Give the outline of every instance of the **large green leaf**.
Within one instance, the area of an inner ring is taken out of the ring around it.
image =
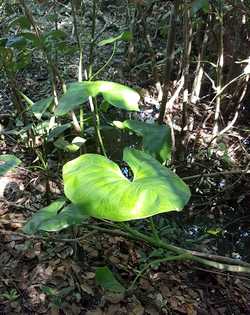
[[[80,207],[83,212],[91,216],[98,218],[116,221],[125,221],[135,219],[145,218],[156,214],[175,210],[179,211],[183,208],[190,198],[190,191],[187,185],[175,174],[170,170],[163,166],[156,160],[146,153],[133,149],[125,148],[123,158],[128,164],[133,171],[134,177],[132,182],[127,179],[122,173],[118,165],[103,156],[95,154],[85,154],[65,164],[63,168],[63,174],[65,193],[69,200]]]
[[[4,155],[0,155],[0,176],[3,176],[4,174],[20,164],[21,163],[20,159],[19,159],[13,155],[6,154]]]
[[[138,111],[138,103],[140,98],[139,94],[132,89],[124,85],[112,82],[104,81],[83,81],[81,82],[75,82],[70,84],[68,88],[66,93],[60,98],[58,107],[56,111],[56,115],[64,115],[69,112],[75,109],[87,101],[89,97],[95,97],[100,94],[101,94],[106,101],[112,105],[119,108],[132,111]]]
[[[23,231],[28,234],[34,234],[40,231],[46,231],[50,232],[55,231],[59,231],[72,225],[80,224],[82,221],[86,220],[87,216],[82,213],[76,205],[69,204],[69,205],[63,208],[65,204],[66,200],[62,198],[53,202],[48,206],[39,210],[38,212],[33,215],[31,219],[27,222],[23,228]]]
[[[171,131],[169,127],[164,125],[152,124],[147,123],[135,120],[127,120],[123,122],[118,121],[114,121],[115,126],[121,129],[128,129],[134,131],[138,135],[143,137],[143,146],[144,150],[162,162],[170,159],[171,157],[172,144],[171,137]]]

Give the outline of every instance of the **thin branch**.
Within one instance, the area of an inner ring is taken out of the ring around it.
[[[184,177],[181,179],[186,180],[190,180],[202,177],[213,177],[229,175],[247,174],[250,174],[250,170],[248,168],[244,170],[227,171],[221,172],[216,172],[208,174],[199,174],[191,176]]]

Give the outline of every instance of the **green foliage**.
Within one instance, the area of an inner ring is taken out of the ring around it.
[[[135,177],[132,182],[125,178],[118,165],[104,157],[96,154],[85,154],[76,159],[65,164],[63,168],[63,176],[65,188],[65,194],[72,203],[78,205],[82,212],[91,216],[102,219],[107,219],[115,221],[125,221],[144,218],[161,213],[175,210],[178,211],[182,209],[188,201],[190,197],[190,192],[188,186],[175,174],[170,170],[164,167],[157,161],[149,155],[143,152],[133,149],[126,148],[124,151],[123,159],[131,168]]]
[[[123,122],[117,121],[113,122],[115,126],[121,129],[126,129],[131,130],[143,138],[143,147],[144,151],[150,154],[154,157],[158,159],[162,162],[167,161],[165,160],[170,160],[172,147],[171,140],[171,131],[169,127],[164,125],[152,124],[134,120],[127,120]]]
[[[17,291],[15,290],[17,289],[12,289],[9,291],[7,291],[0,295],[2,297],[6,299],[11,302],[12,302],[18,299],[19,297],[19,295]]]
[[[116,279],[113,274],[107,266],[103,266],[105,267],[98,267],[96,270],[96,280],[97,284],[104,288],[106,290],[108,290],[117,293],[124,293],[125,289]]]
[[[23,29],[30,29],[31,25],[29,19],[25,16],[21,15],[23,16],[15,17],[14,18],[14,19],[10,21],[9,25],[8,26],[9,29],[15,26],[20,27]]]
[[[68,204],[70,205],[65,206],[66,200],[62,198],[55,201],[48,206],[39,210],[37,213],[32,216],[31,220],[28,221],[23,228],[23,231],[28,234],[34,234],[40,231],[46,231],[48,232],[59,231],[73,225],[79,224],[85,220],[86,220],[88,216],[84,215],[79,209],[76,205]]]
[[[4,155],[0,155],[0,176],[2,176],[7,172],[19,165],[21,163],[20,159],[19,159],[13,155],[6,154]]]
[[[54,141],[57,137],[64,133],[64,131],[65,131],[71,127],[71,123],[65,123],[67,124],[62,124],[57,126],[49,131],[48,138],[49,143],[50,141]]]
[[[192,5],[191,3],[193,13],[197,13],[198,11],[202,10],[206,13],[208,12],[209,8],[209,1],[207,0],[196,0],[192,2]]]
[[[58,107],[56,111],[56,115],[64,115],[71,111],[75,109],[87,101],[89,97],[95,97],[100,94],[102,95],[105,101],[114,106],[118,108],[127,110],[132,111],[138,111],[138,103],[140,98],[139,94],[132,89],[123,85],[116,83],[105,81],[84,81],[80,82],[75,82],[70,84],[68,88],[66,93],[60,98]]]
[[[73,287],[66,287],[62,289],[58,290],[57,288],[54,288],[46,286],[42,286],[41,289],[42,292],[48,297],[50,301],[49,306],[58,309],[63,308],[63,302],[64,300],[68,295],[73,293],[74,289]]]
[[[36,118],[40,120],[43,114],[49,107],[52,103],[53,101],[53,97],[50,97],[43,99],[36,102],[32,105],[31,110]]]
[[[127,31],[125,32],[124,32],[117,36],[111,37],[107,39],[105,39],[98,43],[98,47],[99,45],[100,47],[105,45],[112,44],[119,41],[131,41],[133,37],[132,33]]]
[[[76,145],[76,144],[68,142],[68,141],[63,138],[65,137],[60,137],[54,142],[54,146],[57,148],[66,152],[75,152],[79,150],[79,146]]]

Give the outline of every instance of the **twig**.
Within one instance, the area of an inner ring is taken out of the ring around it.
[[[32,207],[22,205],[15,202],[11,202],[6,200],[7,199],[0,198],[0,202],[2,202],[6,204],[7,206],[23,209],[28,210],[34,212],[34,208],[30,208]]]
[[[0,234],[5,235],[14,235],[22,237],[26,239],[37,240],[47,241],[60,242],[64,243],[65,242],[77,242],[85,240],[95,233],[95,231],[90,232],[83,236],[76,238],[59,238],[48,236],[49,237],[44,236],[30,235],[19,232],[2,229],[0,229]]]
[[[212,177],[228,175],[246,174],[250,174],[250,169],[249,171],[248,168],[244,170],[227,171],[221,172],[216,172],[208,174],[199,174],[191,176],[184,177],[181,179],[185,180],[189,180],[198,178],[203,177]]]

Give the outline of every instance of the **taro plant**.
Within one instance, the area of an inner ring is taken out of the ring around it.
[[[86,228],[108,233],[113,233],[148,243],[154,248],[163,248],[163,256],[155,261],[150,261],[139,273],[135,280],[152,265],[175,260],[192,260],[213,267],[229,271],[250,272],[250,267],[247,263],[232,259],[185,249],[167,243],[158,236],[152,217],[155,215],[172,211],[181,211],[190,199],[190,190],[183,180],[172,171],[160,163],[170,159],[171,151],[171,141],[168,126],[152,125],[133,120],[127,120],[123,122],[113,122],[116,127],[128,129],[133,131],[142,137],[143,151],[132,148],[125,148],[123,152],[123,159],[131,169],[133,173],[132,179],[125,177],[118,165],[103,155],[90,153],[84,154],[66,163],[63,167],[63,175],[65,198],[56,201],[37,212],[23,228],[24,232],[31,234],[44,231],[59,231],[72,225],[80,225]],[[139,95],[131,89],[120,84],[103,81],[84,81],[71,84],[66,92],[59,101],[56,111],[56,115],[63,115],[87,101],[89,97],[94,97],[101,95],[110,104],[121,109],[138,110]],[[127,221],[150,218],[152,234],[146,234],[131,226]],[[88,223],[91,217],[101,220],[102,226]],[[98,123],[95,128],[101,128]],[[67,198],[71,203],[67,204]],[[97,118],[98,113],[94,112]],[[112,221],[111,225],[107,220]]]

